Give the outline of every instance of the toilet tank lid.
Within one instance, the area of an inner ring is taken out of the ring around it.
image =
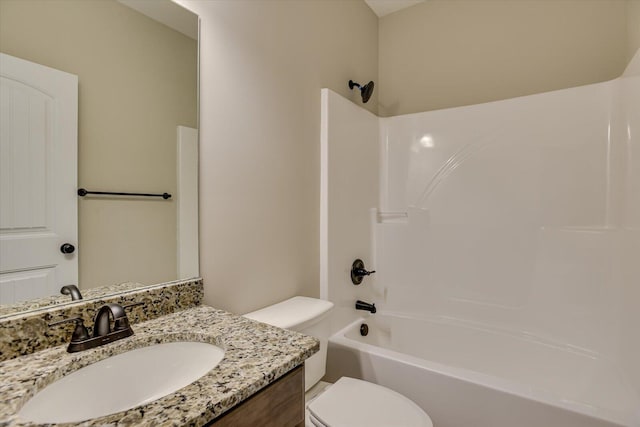
[[[308,297],[297,296],[292,298],[256,311],[245,314],[243,316],[257,321],[279,327],[285,329],[291,329],[322,316],[330,310],[334,305],[332,302]]]

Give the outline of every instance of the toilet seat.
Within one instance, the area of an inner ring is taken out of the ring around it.
[[[411,400],[400,394],[385,387],[365,381],[347,377],[342,377],[324,392],[308,404],[310,419],[315,426],[323,427],[433,427],[433,423],[427,414]]]

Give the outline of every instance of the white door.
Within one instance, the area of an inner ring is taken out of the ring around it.
[[[24,300],[57,294],[62,285],[78,283],[77,250],[67,254],[62,253],[61,246],[67,243],[75,247],[77,243],[77,76],[0,53],[0,304],[8,304]]]

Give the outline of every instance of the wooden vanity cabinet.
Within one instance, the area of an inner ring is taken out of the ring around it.
[[[304,427],[305,409],[304,374],[304,365],[300,365],[235,407],[231,409],[218,418],[210,422],[206,426],[217,427]]]

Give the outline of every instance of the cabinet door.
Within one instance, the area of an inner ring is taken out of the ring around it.
[[[304,426],[304,364],[290,371],[290,372],[226,413],[220,418],[211,422],[208,426],[215,427],[289,427]]]

